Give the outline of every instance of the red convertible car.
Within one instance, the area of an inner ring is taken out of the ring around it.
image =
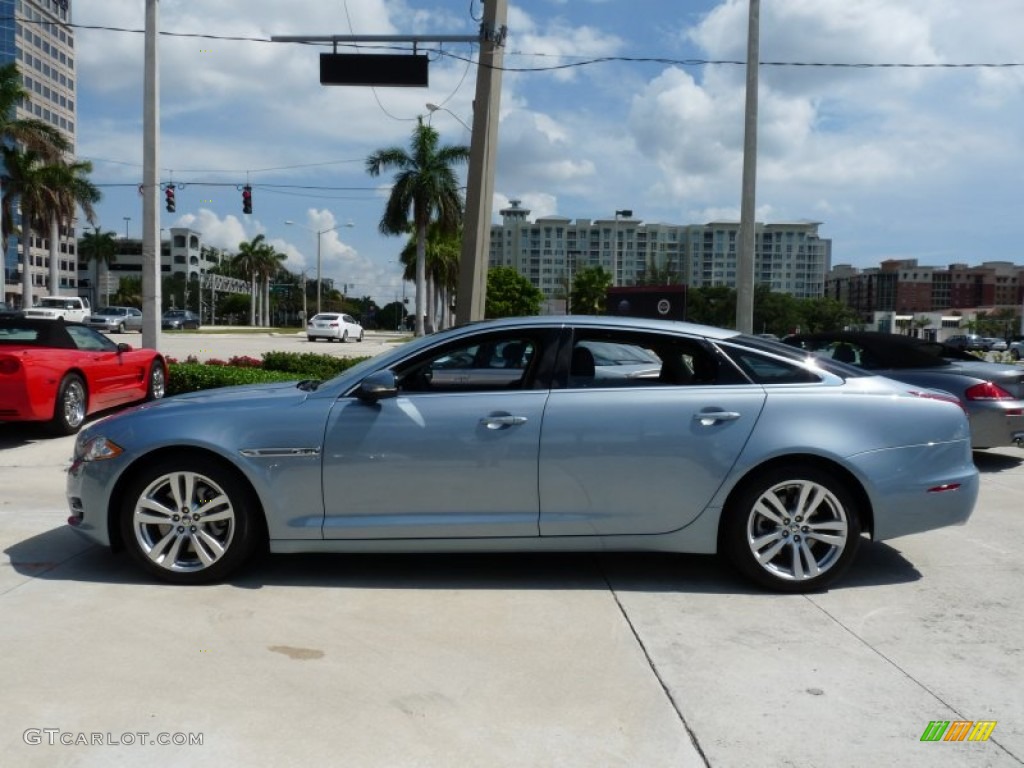
[[[135,349],[129,344],[118,344],[84,324],[25,318],[2,318],[0,322],[0,422],[44,421],[50,423],[52,430],[59,434],[73,434],[80,428],[88,415],[127,403],[162,398],[165,394],[167,370],[166,362],[157,351],[150,349]]]

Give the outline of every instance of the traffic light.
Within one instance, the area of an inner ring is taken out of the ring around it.
[[[175,200],[175,187],[173,184],[169,184],[165,187],[166,211],[170,213],[174,213],[176,209]]]
[[[244,214],[252,214],[252,191],[250,185],[245,185],[242,191],[242,209]]]

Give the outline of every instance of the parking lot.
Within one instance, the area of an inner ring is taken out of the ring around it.
[[[467,766],[1008,766],[1024,764],[1024,566],[1024,450],[1004,449],[975,453],[982,476],[980,501],[968,525],[865,546],[847,576],[827,593],[788,597],[755,591],[714,557],[669,555],[271,556],[228,584],[193,588],[151,583],[128,560],[82,541],[65,524],[64,475],[74,441],[13,425],[0,425],[0,681],[0,748],[4,764],[17,766],[208,765]],[[370,333],[362,344],[309,344],[301,336],[163,334],[162,349],[172,357],[222,358],[274,349],[372,355],[393,343],[393,336]],[[996,721],[988,741],[921,742],[930,721]],[[137,333],[114,338],[138,345]]]

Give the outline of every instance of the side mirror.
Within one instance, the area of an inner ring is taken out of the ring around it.
[[[361,381],[355,393],[362,401],[374,402],[383,399],[397,396],[398,390],[397,381],[394,373],[389,370],[382,370],[369,375]]]
[[[119,353],[128,352],[132,351],[133,349],[132,345],[127,343],[117,343],[117,348]]]

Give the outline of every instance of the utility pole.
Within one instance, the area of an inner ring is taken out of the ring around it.
[[[736,329],[743,333],[753,333],[754,264],[755,260],[756,228],[755,194],[756,186],[758,103],[759,31],[759,0],[749,0],[748,40],[747,53],[745,121],[741,201],[740,238],[738,253],[737,281]]]
[[[144,63],[144,99],[143,176],[142,277],[143,311],[142,346],[153,349],[159,349],[161,327],[161,256],[159,244],[160,216],[157,199],[159,164],[159,114],[158,27],[158,0],[146,0]]]
[[[468,172],[466,206],[456,309],[456,324],[464,324],[484,318],[487,268],[490,239],[490,224],[494,183],[504,43],[506,30],[507,0],[488,0],[484,5]]]

